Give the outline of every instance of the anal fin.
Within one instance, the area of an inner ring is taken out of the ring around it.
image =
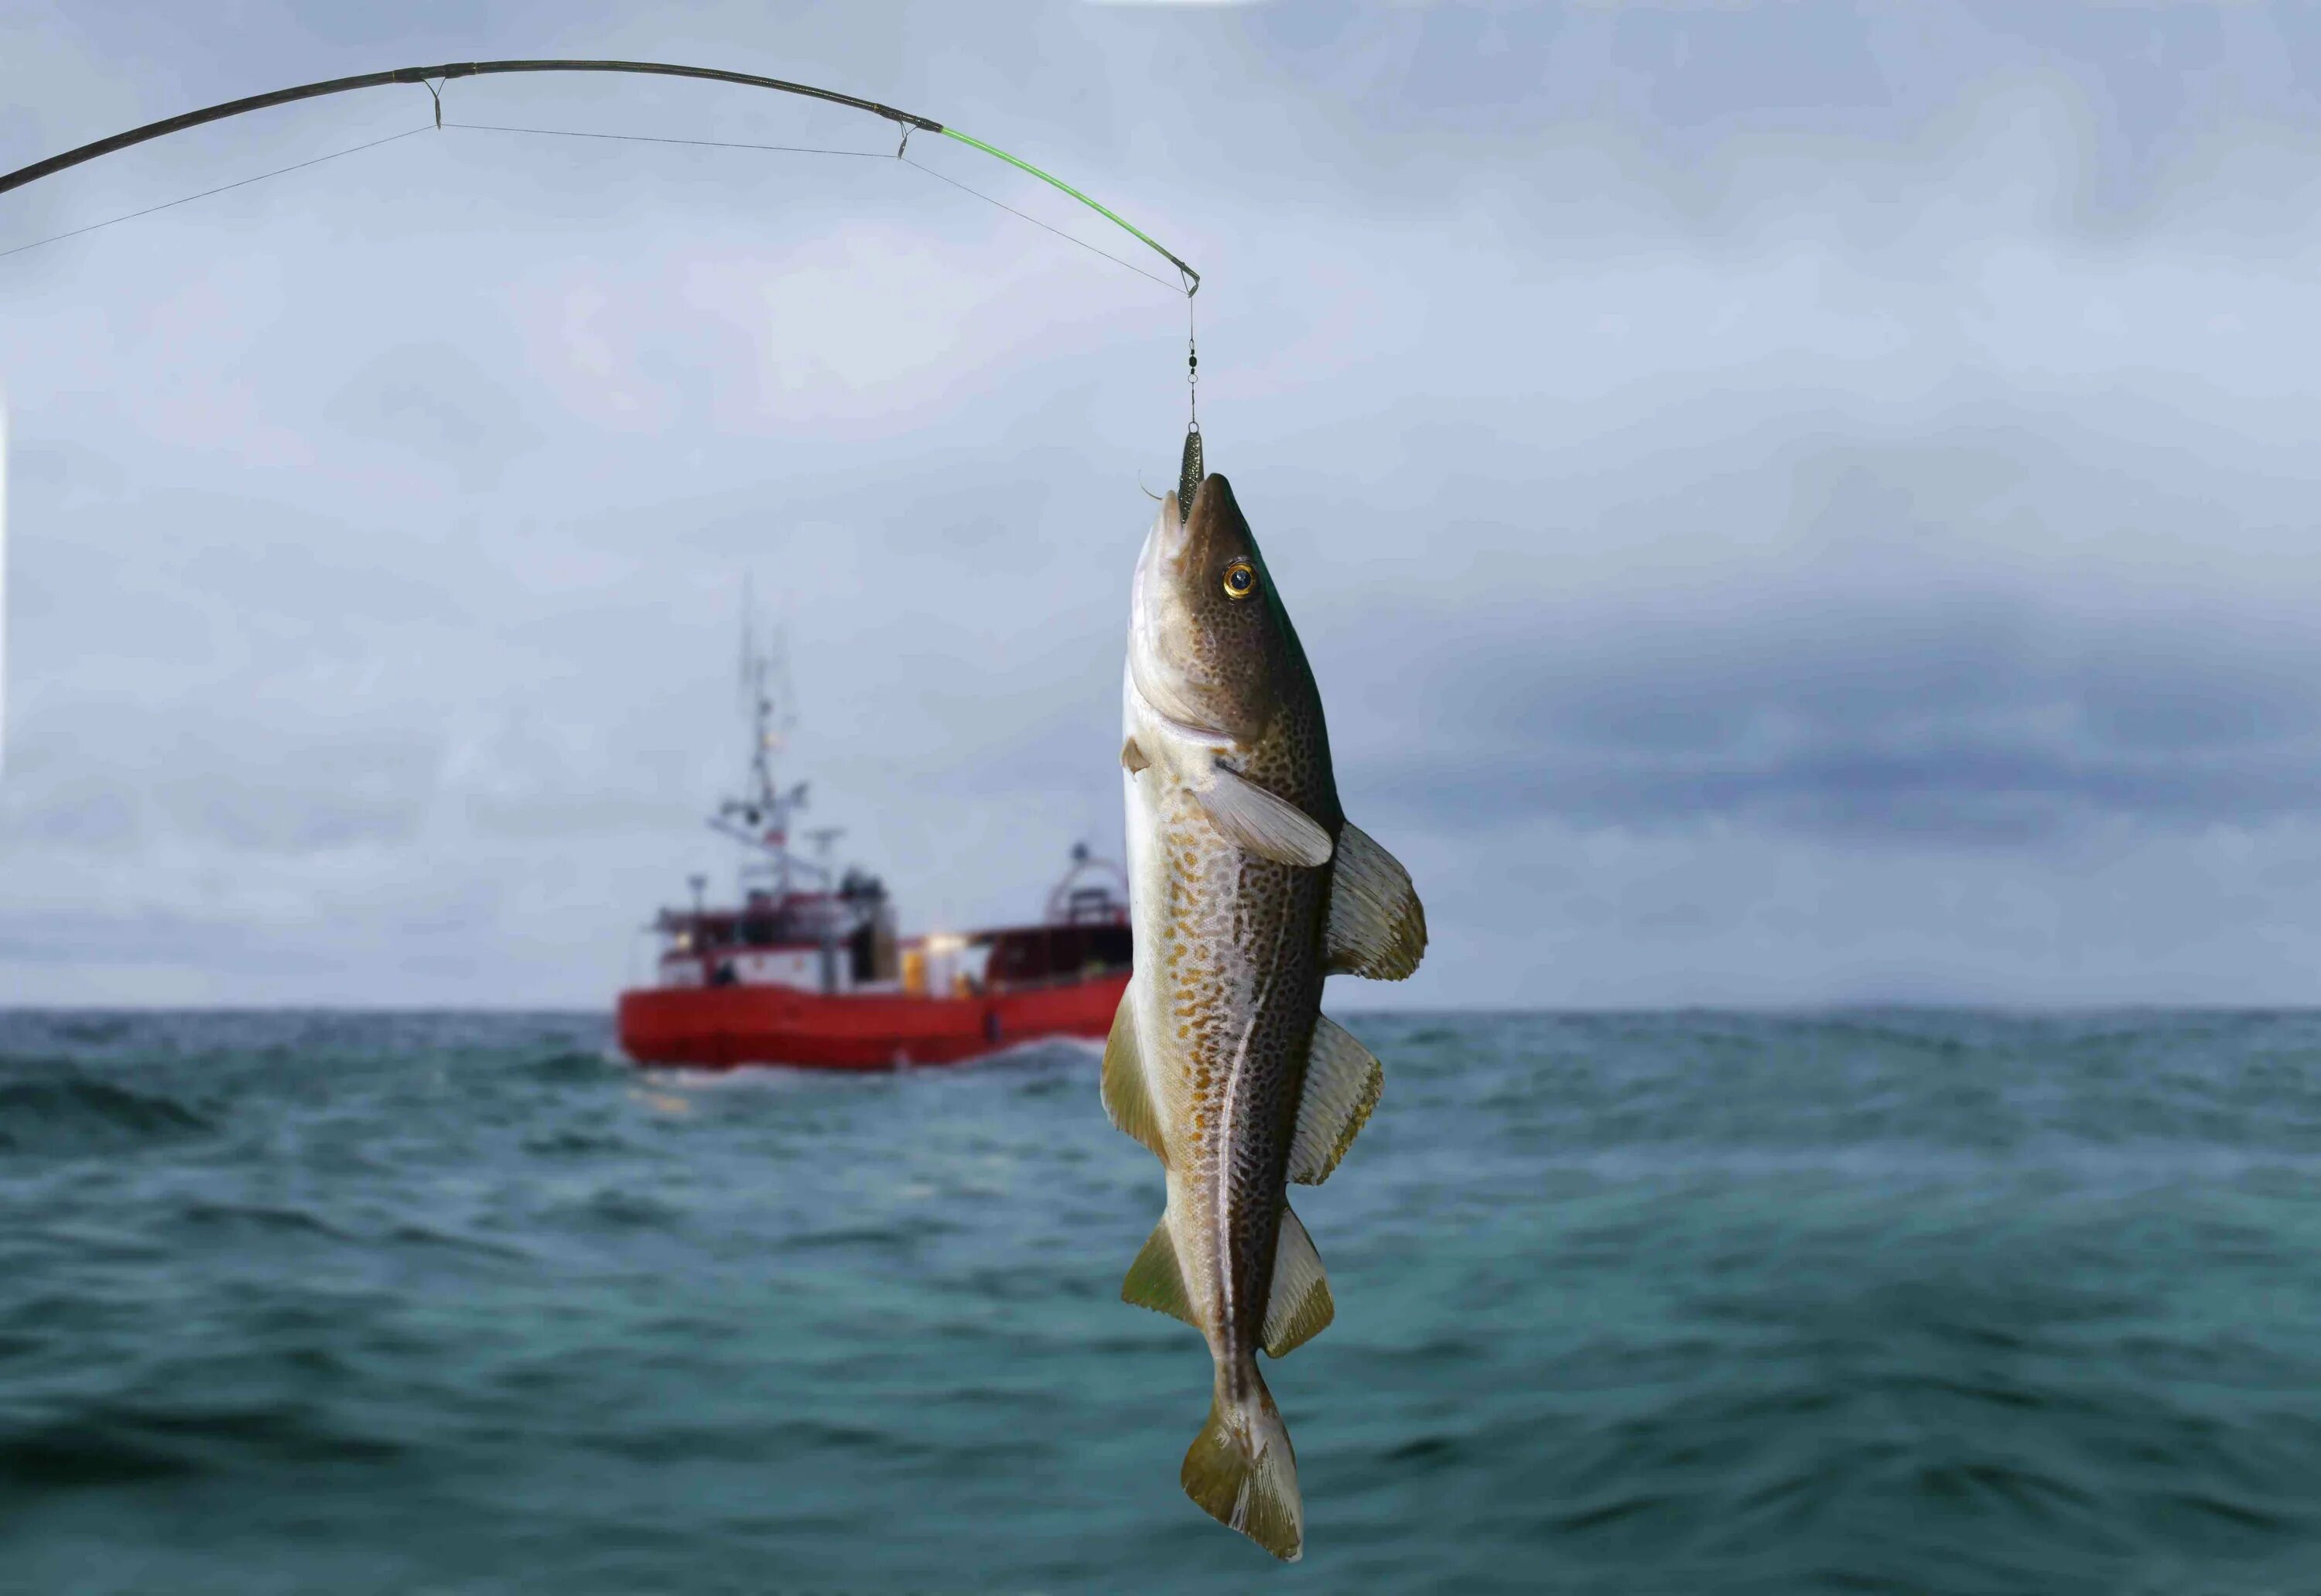
[[[1336,1166],[1377,1104],[1384,1087],[1382,1065],[1360,1041],[1327,1017],[1317,1015],[1288,1167],[1290,1181],[1311,1185],[1321,1184]]]
[[[1157,1225],[1124,1279],[1121,1294],[1124,1301],[1170,1315],[1198,1328],[1188,1294],[1175,1245],[1165,1218]]]
[[[1404,980],[1418,967],[1428,942],[1424,911],[1406,870],[1396,858],[1349,821],[1343,825],[1337,841],[1325,937],[1325,967],[1332,973],[1349,973],[1379,980]]]
[[[1100,1087],[1103,1103],[1113,1125],[1145,1145],[1166,1162],[1167,1153],[1157,1117],[1153,1111],[1139,1047],[1133,999],[1136,988],[1133,980],[1117,1007],[1105,1051]]]
[[[1334,1307],[1321,1261],[1304,1226],[1285,1204],[1282,1209],[1272,1284],[1261,1336],[1264,1350],[1272,1357],[1281,1358],[1328,1326],[1334,1315]]]

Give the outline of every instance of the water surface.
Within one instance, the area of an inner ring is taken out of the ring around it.
[[[47,1592],[1204,1591],[1892,1592],[2278,1596],[2321,1591],[2321,1017],[2268,1015],[1353,1017],[1388,1070],[1380,1109],[1328,1187],[1295,1196],[1332,1274],[1338,1322],[1269,1374],[1296,1436],[1309,1517],[1306,1561],[1283,1569],[1184,1500],[1176,1471],[1208,1404],[1206,1354],[1185,1327],[1117,1302],[1117,1281],[1159,1213],[1158,1164],[1102,1121],[1090,1051],[1038,1048],[966,1069],[866,1077],[642,1075],[613,1062],[599,1017],[0,1014],[0,1590]]]

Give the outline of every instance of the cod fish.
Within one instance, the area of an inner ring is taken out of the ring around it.
[[[1124,764],[1135,962],[1105,1053],[1101,1092],[1111,1122],[1157,1154],[1166,1171],[1165,1212],[1123,1281],[1124,1300],[1181,1318],[1205,1335],[1215,1365],[1212,1411],[1182,1463],[1181,1484],[1201,1508],[1287,1561],[1303,1555],[1303,1508],[1288,1432],[1254,1360],[1259,1347],[1279,1359],[1326,1327],[1334,1307],[1315,1247],[1285,1199],[1288,1182],[1321,1183],[1343,1157],[1381,1094],[1381,1064],[1318,1008],[1326,974],[1401,980],[1417,967],[1426,942],[1423,911],[1404,867],[1342,815],[1318,691],[1291,623],[1225,478],[1187,468],[1192,505],[1165,497],[1135,569],[1124,690]]]

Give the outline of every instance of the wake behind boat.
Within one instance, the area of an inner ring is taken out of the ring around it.
[[[702,900],[706,878],[693,876],[693,906],[661,909],[651,928],[662,937],[656,985],[623,991],[616,1014],[620,1047],[636,1063],[720,1069],[751,1063],[859,1070],[957,1062],[1028,1041],[1067,1036],[1100,1040],[1106,1035],[1131,971],[1132,941],[1124,874],[1079,846],[1038,921],[969,932],[901,936],[884,882],[855,868],[839,871],[829,858],[838,829],[814,830],[819,860],[802,859],[788,846],[792,823],[806,802],[806,784],[779,788],[771,763],[779,744],[772,658],[744,642],[743,677],[755,723],[749,792],[723,802],[709,824],[749,851],[733,907],[712,908]]]

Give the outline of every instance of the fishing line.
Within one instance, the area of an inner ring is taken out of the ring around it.
[[[118,150],[222,119],[329,95],[387,85],[414,85],[426,87],[433,103],[433,126],[441,126],[441,92],[453,78],[512,74],[565,73],[612,73],[683,78],[751,87],[845,105],[889,120],[902,131],[896,158],[906,158],[909,135],[914,130],[940,134],[975,148],[1051,185],[1106,218],[1165,259],[1180,272],[1188,296],[1198,290],[1200,275],[1179,257],[1114,211],[1051,174],[995,146],[926,117],[861,97],[791,81],[725,69],[667,63],[619,60],[513,59],[407,68],[311,83],[225,102],[125,131],[0,175],[0,194]]]
[[[816,154],[883,160],[887,158],[882,151],[680,138],[447,122],[440,124],[443,128],[701,147]]]
[[[206,190],[1,251],[0,259],[105,228],[301,169],[432,130],[425,124]]]
[[[426,88],[432,104],[432,126],[536,135],[869,158],[875,152],[835,148],[752,143],[487,124],[444,123],[441,96],[451,79],[505,74],[612,73],[683,78],[752,87],[848,106],[895,123],[901,135],[893,158],[1050,232],[1156,284],[1185,294],[1188,309],[1188,379],[1189,416],[1186,470],[1194,472],[1198,462],[1197,351],[1191,302],[1200,287],[1200,274],[1167,247],[1110,208],[1052,174],[989,143],[924,116],[862,97],[786,80],[721,68],[626,60],[515,59],[405,68],[306,84],[219,104],[125,131],[0,175],[0,194],[115,150],[224,118],[338,93],[387,85],[416,85]],[[1064,193],[1119,227],[1170,262],[1180,274],[1178,285],[907,156],[908,141],[914,130],[940,134],[1001,160]],[[0,259],[405,138],[424,128],[396,134],[1,251]]]
[[[1188,324],[1188,370],[1189,423],[1190,430],[1197,433],[1198,430],[1197,413],[1197,392],[1198,370],[1195,297],[1188,293],[1187,299]]]
[[[1125,260],[898,151],[890,157],[887,152],[838,148],[448,122],[440,124],[445,128],[697,147],[815,154],[878,160],[893,159],[1051,233],[1173,293],[1184,293],[1182,283],[1173,284]]]
[[[1184,293],[1181,284],[1172,284],[1151,272],[971,187],[904,155],[897,157],[902,162],[1076,244],[1154,283],[1173,293]]]
[[[1197,291],[1200,275],[1155,240],[1105,205],[1052,175],[1013,155],[953,128],[941,127],[934,130],[951,139],[988,153],[1052,186],[1106,218],[1170,260],[1179,270],[1184,281],[1179,287],[1189,296]],[[904,144],[906,149],[908,132],[906,128]]]

